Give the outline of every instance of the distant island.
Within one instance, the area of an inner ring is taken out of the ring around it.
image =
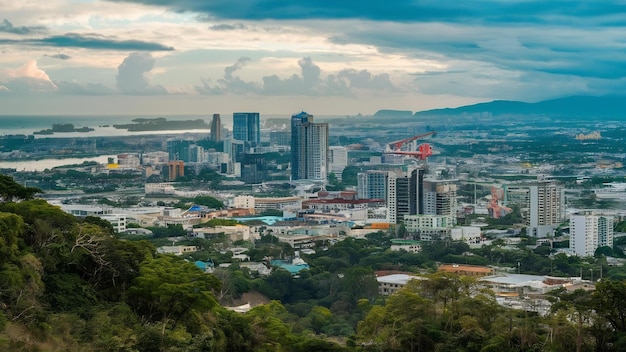
[[[83,133],[93,131],[95,130],[93,128],[85,127],[75,128],[73,124],[70,123],[66,124],[53,124],[51,129],[47,129],[39,131],[33,132],[33,134],[40,135],[51,135],[55,133],[81,132]]]
[[[169,121],[165,118],[160,117],[156,118],[139,118],[133,119],[131,124],[118,124],[112,126],[118,129],[125,129],[132,132],[149,131],[176,130],[199,129],[208,129],[209,125],[205,123],[205,121],[201,119],[193,120]]]

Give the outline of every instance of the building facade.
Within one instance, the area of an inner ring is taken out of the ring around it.
[[[421,169],[412,169],[403,174],[389,173],[387,185],[387,220],[391,223],[399,223],[403,221],[405,215],[423,214],[423,183],[425,170]]]
[[[614,230],[613,229],[613,216],[600,215],[589,213],[570,214],[570,248],[577,256],[593,256],[597,248],[605,246],[613,247]]]
[[[348,164],[348,151],[346,147],[340,146],[330,146],[329,149],[329,154],[330,172],[335,174],[338,180],[342,181],[342,174],[344,170]]]
[[[357,174],[357,195],[359,199],[387,199],[387,185],[389,181],[389,171],[369,170],[365,172]]]
[[[511,185],[507,186],[506,195],[506,203],[510,206],[518,206],[525,221],[527,228],[527,235],[542,238],[552,234],[555,228],[565,220],[565,205],[564,190],[561,185],[555,181],[547,180],[540,180],[535,183],[524,185]]]
[[[260,143],[260,114],[256,112],[237,112],[233,114],[233,138],[244,142],[247,147],[255,146]]]
[[[304,179],[317,180],[326,180],[328,173],[328,148],[328,135],[329,131],[327,123],[313,123],[313,115],[304,112],[292,116],[291,121],[291,154],[292,152],[291,172],[292,180],[300,180]]]
[[[213,114],[212,120],[210,126],[210,139],[215,142],[218,142],[222,140],[222,127],[220,114]]]
[[[424,180],[422,190],[422,211],[418,214],[438,215],[447,216],[450,224],[455,224],[456,220],[457,198],[456,199],[457,184],[457,180]]]

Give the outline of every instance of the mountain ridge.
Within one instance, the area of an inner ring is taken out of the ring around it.
[[[617,116],[626,114],[626,96],[586,96],[578,95],[568,97],[548,100],[532,103],[519,101],[501,100],[496,100],[489,102],[485,102],[453,108],[444,108],[419,111],[414,114],[415,117],[426,116],[446,116],[466,114],[487,113],[494,115],[528,114],[537,115],[569,116],[576,117],[599,116]]]

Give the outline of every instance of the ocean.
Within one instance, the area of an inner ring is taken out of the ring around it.
[[[115,124],[124,124],[131,123],[134,118],[148,118],[165,117],[168,121],[204,119],[208,125],[213,116],[202,115],[186,116],[182,115],[172,116],[99,116],[95,115],[83,116],[18,116],[0,115],[0,136],[20,134],[30,135],[35,132],[51,128],[53,124],[73,124],[75,128],[87,127],[95,129],[94,131],[86,132],[56,133],[49,135],[35,135],[35,138],[88,137],[115,136],[158,134],[189,133],[188,132],[196,133],[209,132],[209,130],[174,130],[158,131],[132,132],[122,129],[117,129],[112,126]],[[222,118],[222,125],[227,126],[232,125],[232,117],[226,116]]]

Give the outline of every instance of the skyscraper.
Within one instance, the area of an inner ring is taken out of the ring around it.
[[[605,246],[613,247],[614,232],[613,227],[613,216],[596,215],[591,213],[579,213],[570,215],[570,248],[577,256],[593,256],[597,248]]]
[[[292,157],[291,168],[292,180],[308,179],[317,180],[325,180],[328,174],[328,123],[313,123],[313,115],[303,112],[292,116],[291,121],[291,149]]]
[[[374,170],[368,170],[365,172],[357,174],[357,180],[358,184],[357,189],[358,199],[387,199],[387,187],[390,171]]]
[[[180,160],[186,162],[190,162],[190,154],[189,149],[193,142],[186,140],[168,140],[167,143],[167,149],[169,157],[169,160]]]
[[[260,143],[260,114],[251,112],[237,112],[233,114],[233,137],[234,139],[243,141],[246,147],[255,146]]]
[[[386,193],[387,207],[387,220],[391,223],[399,223],[403,221],[405,215],[411,215],[424,214],[422,207],[424,191],[423,193],[424,173],[426,172],[422,169],[413,169],[401,175],[391,172],[387,179],[387,189]]]
[[[525,185],[511,185],[507,186],[506,196],[508,205],[515,205],[520,207],[522,217],[525,219],[527,227],[527,235],[535,237],[545,237],[553,233],[556,227],[565,220],[565,209],[564,190],[562,186],[555,181],[539,179],[536,183]]]
[[[210,127],[211,132],[210,133],[210,139],[213,141],[218,142],[222,140],[222,136],[221,133],[222,127],[220,114],[213,114],[213,116]]]

